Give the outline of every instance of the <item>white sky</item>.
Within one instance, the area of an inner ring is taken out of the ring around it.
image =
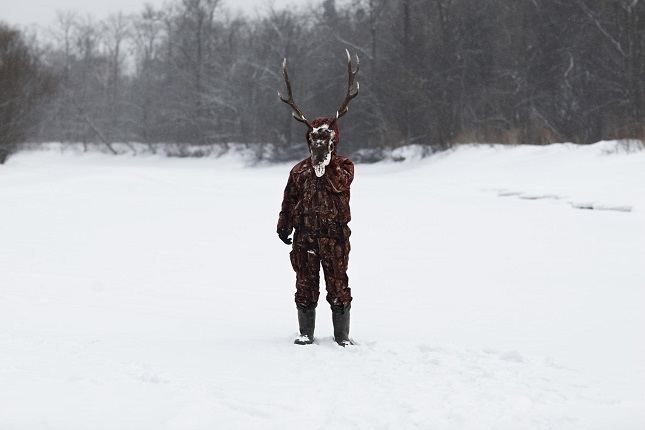
[[[145,3],[149,3],[157,7],[162,5],[169,0],[30,0],[0,0],[0,20],[12,25],[23,27],[35,25],[45,27],[52,25],[58,10],[63,11],[73,10],[78,11],[80,15],[90,14],[100,20],[111,14],[120,11],[127,13],[135,13],[141,11]],[[223,0],[225,6],[232,11],[241,10],[252,17],[257,13],[264,14],[270,4],[269,0]],[[304,1],[300,0],[273,0],[274,7],[279,8]]]

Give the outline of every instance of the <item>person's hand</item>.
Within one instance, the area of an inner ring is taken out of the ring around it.
[[[292,240],[289,236],[291,235],[291,229],[286,229],[286,228],[279,231],[278,230],[278,235],[279,237],[285,244],[290,245],[292,244]]]

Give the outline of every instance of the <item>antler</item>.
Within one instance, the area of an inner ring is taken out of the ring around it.
[[[348,105],[350,101],[358,95],[359,91],[359,84],[360,83],[356,82],[356,90],[357,91],[353,92],[354,79],[359,70],[360,66],[358,55],[356,55],[357,64],[355,70],[353,70],[352,65],[352,60],[348,50],[346,49],[348,68],[348,88],[346,98],[337,112],[336,116],[331,125],[332,125],[341,117],[347,113],[348,109]]]
[[[285,80],[288,93],[288,99],[284,98],[278,90],[278,95],[280,100],[288,104],[292,107],[293,111],[293,116],[296,120],[305,124],[311,130],[313,130],[313,127],[295,103],[292,96],[292,91],[290,81],[288,76],[287,67],[287,61],[284,57],[283,66],[283,73]]]

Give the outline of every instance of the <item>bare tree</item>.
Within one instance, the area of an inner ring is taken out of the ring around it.
[[[0,23],[0,164],[4,164],[8,157],[17,150],[18,146],[25,141],[28,130],[35,120],[33,114],[37,101],[49,92],[53,83],[51,78],[45,71],[19,31]]]
[[[167,35],[164,30],[163,17],[163,12],[155,10],[151,5],[146,5],[143,11],[140,15],[133,18],[132,25],[134,37],[134,45],[136,54],[135,63],[135,78],[133,84],[133,92],[136,96],[132,102],[135,107],[136,116],[130,123],[135,130],[135,135],[154,152],[153,140],[159,138],[155,132],[155,128],[158,127],[162,101],[158,93],[158,83],[165,77],[161,71],[161,52],[164,39],[167,40]]]

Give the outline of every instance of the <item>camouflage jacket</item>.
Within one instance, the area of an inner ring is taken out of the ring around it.
[[[305,159],[299,163],[291,170],[285,190],[277,227],[278,232],[284,229],[290,231],[294,228],[302,228],[314,231],[320,231],[341,224],[347,224],[351,219],[349,202],[350,198],[350,186],[353,180],[354,168],[352,161],[344,157],[334,155],[326,168],[325,173],[322,177],[316,177],[310,158]]]

